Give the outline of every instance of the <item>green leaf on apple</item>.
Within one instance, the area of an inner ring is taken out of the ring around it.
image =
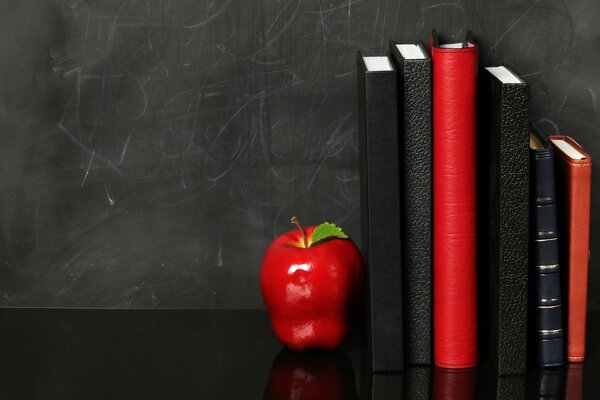
[[[332,223],[324,222],[317,227],[313,232],[310,245],[311,247],[331,238],[340,238],[345,239],[349,237],[343,232],[341,228]]]

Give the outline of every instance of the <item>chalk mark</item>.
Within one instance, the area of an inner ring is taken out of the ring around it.
[[[109,201],[110,206],[112,206],[116,203],[115,202],[111,197],[108,190],[107,184],[104,184],[107,197]]]
[[[227,0],[222,6],[221,8],[216,11],[216,12],[209,16],[204,20],[194,24],[190,25],[181,25],[183,28],[192,29],[200,27],[206,25],[212,21],[224,12],[231,2],[231,0]]]
[[[486,57],[486,58],[490,56],[499,44],[523,19],[539,2],[541,0],[535,0],[533,4],[526,9],[524,13],[502,34],[490,48]]]
[[[62,132],[66,134],[69,139],[70,139],[86,153],[89,154],[95,153],[95,150],[90,150],[90,148],[85,145],[75,138],[66,128],[60,121],[57,126]],[[115,163],[100,154],[95,154],[95,157],[109,167],[119,174],[124,175],[122,171],[115,165]]]
[[[89,173],[95,154],[95,147],[94,149],[91,156],[85,173],[82,181],[80,186],[82,189],[88,177]]]

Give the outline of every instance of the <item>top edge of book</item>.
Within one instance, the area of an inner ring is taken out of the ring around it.
[[[549,139],[554,143],[554,145],[558,148],[569,157],[576,160],[584,160],[587,158],[585,154],[581,152],[575,147],[570,143],[563,139],[553,138]]]
[[[532,131],[529,138],[530,148],[534,150],[543,150],[549,148],[544,143],[542,139],[536,133]]]
[[[427,57],[424,52],[421,46],[417,44],[396,44],[396,47],[404,59],[409,60],[426,59]]]
[[[462,42],[459,42],[455,43],[451,43],[441,44],[437,47],[442,48],[452,49],[463,48],[464,46],[464,44]]]
[[[499,66],[495,67],[486,67],[487,72],[488,71],[503,83],[512,84],[523,84],[524,82],[513,72],[504,66]]]
[[[456,49],[471,48],[476,47],[475,43],[471,41],[467,41],[466,45],[466,47],[464,42],[449,43],[441,44],[438,45],[437,48],[448,49]]]
[[[366,67],[367,71],[373,72],[384,71],[394,71],[389,57],[385,56],[363,56],[363,60]]]

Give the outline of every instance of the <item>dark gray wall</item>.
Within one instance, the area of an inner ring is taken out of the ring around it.
[[[490,1],[230,0],[205,1],[11,1],[0,2],[0,305],[9,306],[262,308],[257,279],[262,253],[272,238],[290,228],[289,217],[296,214],[306,224],[334,220],[359,242],[355,51],[385,52],[389,38],[401,41],[425,40],[433,27],[447,36],[460,35],[470,27],[481,45],[481,62],[488,65],[506,62],[532,85],[532,122],[547,133],[572,134],[593,156],[600,155],[600,27],[599,1],[519,0]],[[600,264],[595,256],[591,268],[591,308],[599,309]],[[593,206],[592,249],[600,236],[600,208]],[[600,199],[600,171],[594,166],[593,199]]]

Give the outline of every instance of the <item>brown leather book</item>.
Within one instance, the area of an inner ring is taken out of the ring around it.
[[[567,362],[583,362],[585,358],[585,340],[588,276],[589,256],[590,208],[592,160],[590,156],[586,153],[578,143],[568,136],[550,136],[549,139],[555,151],[555,167],[557,190],[557,208],[559,219],[559,236],[561,240],[561,265],[564,274],[563,287],[563,301],[566,300],[567,320]]]

